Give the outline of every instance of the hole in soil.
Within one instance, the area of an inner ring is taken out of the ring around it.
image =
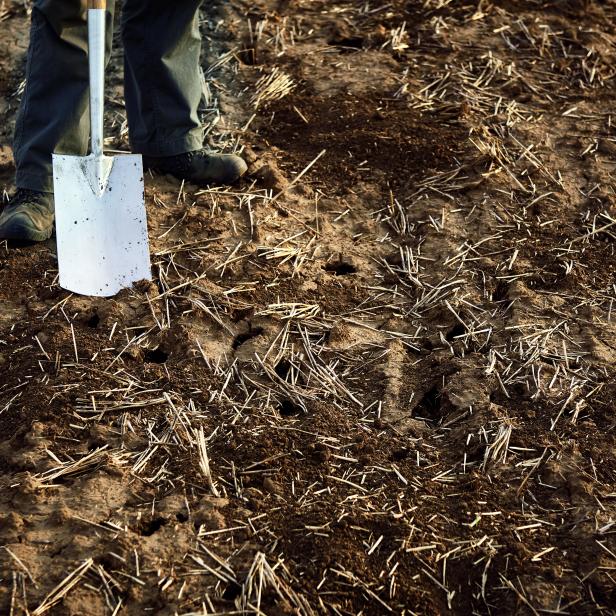
[[[451,342],[453,340],[457,337],[466,334],[466,328],[462,324],[458,323],[448,332],[446,336],[446,340]]]
[[[264,333],[263,327],[257,327],[253,328],[251,327],[248,332],[236,335],[233,341],[232,345],[232,349],[236,350],[247,341]]]
[[[178,512],[176,515],[176,519],[181,523],[184,523],[188,521],[188,516],[186,513],[182,512]]]
[[[304,386],[306,384],[306,380],[300,370],[289,361],[286,359],[281,359],[274,367],[274,371],[281,379],[287,382],[291,382],[295,384]]]
[[[523,383],[517,382],[519,383],[514,383],[511,387],[513,392],[520,398],[524,398],[528,396],[530,392],[529,391],[528,386]]]
[[[161,517],[156,518],[148,522],[142,522],[139,533],[143,536],[151,536],[167,523],[167,520]]]
[[[286,417],[290,417],[299,415],[302,411],[302,408],[291,400],[289,399],[283,399],[277,408],[281,416]]]
[[[275,365],[274,370],[279,377],[285,381],[292,367],[291,363],[287,359],[282,359]]]
[[[254,307],[249,307],[245,308],[237,308],[232,310],[230,314],[232,320],[236,323],[247,318],[251,317],[254,311]]]
[[[496,286],[496,288],[492,295],[492,300],[495,302],[499,302],[507,300],[508,298],[509,285],[503,281],[499,281]]]
[[[100,322],[100,318],[98,314],[94,313],[86,322],[87,326],[94,329],[97,328]]]
[[[333,46],[355,49],[362,49],[364,44],[364,38],[359,36],[351,36],[347,37],[339,36],[335,36],[328,41],[328,45]]]
[[[413,412],[414,416],[419,419],[425,419],[431,421],[437,421],[440,419],[441,401],[441,394],[436,384],[425,394]]]
[[[344,261],[338,261],[329,263],[324,267],[325,271],[332,273],[337,276],[347,275],[357,273],[357,268],[352,264],[348,262]]]
[[[233,601],[240,595],[242,590],[241,586],[233,582],[227,586],[224,591],[222,595],[222,599],[229,601]]]
[[[109,554],[103,554],[95,558],[95,562],[100,565],[104,568],[108,570],[115,569],[117,565],[117,561]],[[100,523],[102,524],[106,523],[104,519]]]
[[[144,361],[148,363],[152,363],[163,364],[168,360],[169,354],[160,347],[154,349],[149,349],[145,351],[144,356]]]
[[[405,459],[409,456],[410,452],[410,450],[405,448],[401,448],[396,450],[392,452],[391,457],[392,461],[401,461]]]
[[[239,51],[238,56],[241,62],[246,65],[250,66],[254,66],[258,64],[257,53],[257,49],[253,46],[247,44],[244,48]]]
[[[614,242],[614,236],[608,232],[606,233],[600,233],[596,234],[596,236],[597,240],[601,242],[606,243]]]

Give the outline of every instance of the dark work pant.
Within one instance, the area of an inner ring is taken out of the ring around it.
[[[121,23],[125,57],[124,88],[131,146],[132,151],[152,156],[169,156],[202,148],[203,131],[197,114],[202,92],[199,64],[201,44],[198,23],[198,12],[202,0],[124,0]],[[89,102],[86,11],[82,0],[34,0],[27,64],[26,85],[17,119],[14,142],[17,187],[52,192],[51,153],[85,155],[89,149]],[[109,20],[107,43],[107,59],[111,50],[113,11],[113,0],[108,0]]]

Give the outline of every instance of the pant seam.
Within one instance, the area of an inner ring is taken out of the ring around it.
[[[154,128],[157,134],[160,132],[160,124],[159,119],[160,109],[158,95],[154,86],[154,80],[148,79],[150,93],[151,93],[153,104],[153,112]],[[151,39],[148,39],[148,49],[150,53],[150,57],[155,57],[154,52],[152,45]],[[143,67],[148,67],[145,63]]]
[[[38,52],[41,42],[41,36],[32,36],[38,33],[42,24],[40,22],[34,27],[32,27],[31,42],[27,56],[26,67],[26,79],[24,93],[23,108],[19,118],[18,126],[16,126],[14,140],[15,150],[16,154],[20,150],[20,146],[23,138],[24,127],[30,106],[31,99],[32,83],[30,76],[32,69],[32,63],[35,56]],[[38,13],[35,7],[32,13],[32,21],[34,24],[43,17]]]
[[[142,78],[141,82],[147,84],[147,92],[151,101],[152,121],[150,127],[143,117],[139,118],[144,125],[147,141],[133,140],[132,135],[134,128],[129,124],[129,139],[132,151],[152,156],[170,156],[203,148],[204,136],[204,128],[197,108],[197,125],[189,129],[182,137],[172,140],[167,139],[163,136],[166,126],[161,120],[161,114],[162,106],[160,98],[160,89],[156,87],[156,79],[151,79],[148,62],[140,62],[139,67]],[[157,57],[158,53],[155,49],[151,37],[145,37],[146,48],[151,57]],[[198,29],[199,9],[198,6],[193,17],[192,27]],[[127,22],[123,20],[122,27],[122,36],[126,36]]]

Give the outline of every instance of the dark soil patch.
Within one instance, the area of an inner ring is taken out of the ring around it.
[[[317,182],[329,189],[349,189],[361,182],[374,179],[375,175],[391,188],[406,187],[413,179],[451,164],[467,135],[463,126],[434,120],[410,108],[402,101],[370,99],[361,99],[349,96],[342,99],[305,95],[295,95],[271,106],[274,122],[259,127],[259,134],[268,144],[286,152],[282,164],[287,164],[289,156],[300,169],[313,160],[324,148],[327,152],[315,165]],[[295,108],[309,121],[303,121]]]

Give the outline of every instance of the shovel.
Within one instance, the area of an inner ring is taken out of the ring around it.
[[[106,17],[106,0],[88,0],[88,23],[90,92],[91,154],[86,156],[53,155],[53,163],[57,248],[60,286],[77,294],[109,297],[139,280],[151,278],[151,274],[146,215],[144,200],[142,159],[140,155],[107,156],[103,154],[104,60]]]

